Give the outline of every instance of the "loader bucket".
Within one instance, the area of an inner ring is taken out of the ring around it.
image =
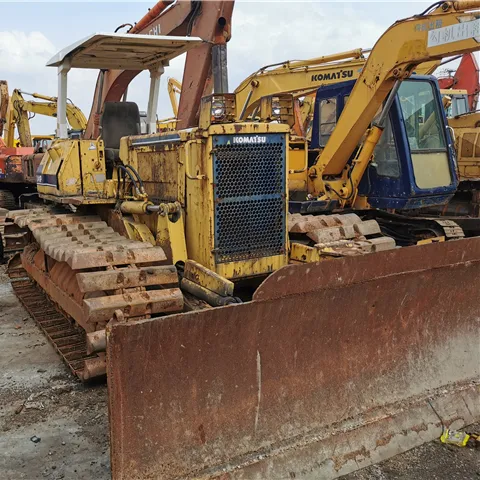
[[[107,345],[111,436],[111,465],[114,479],[333,479],[441,436],[442,425],[455,429],[480,420],[480,407],[478,385],[480,358],[480,308],[478,284],[480,277],[480,237],[463,240],[405,248],[358,257],[330,260],[319,263],[287,266],[271,275],[258,289],[252,302],[110,326]]]

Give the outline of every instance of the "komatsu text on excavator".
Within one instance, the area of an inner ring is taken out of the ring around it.
[[[206,43],[204,37],[130,34],[94,34],[59,52],[47,65],[58,68],[58,139],[49,147],[37,171],[38,190],[46,208],[9,214],[31,243],[10,262],[9,271],[15,291],[75,374],[84,380],[108,374],[112,477],[116,479],[331,479],[371,464],[439,436],[443,425],[462,425],[479,421],[478,376],[479,307],[475,279],[480,273],[480,238],[465,238],[459,225],[395,215],[395,226],[377,221],[393,209],[445,203],[457,185],[449,135],[437,85],[430,77],[409,78],[418,64],[480,49],[480,1],[439,2],[423,13],[394,23],[375,44],[353,88],[318,97],[313,154],[305,157],[303,197],[290,189],[289,136],[295,117],[290,93],[262,97],[256,114],[239,121],[235,94],[228,94],[225,41],[230,37],[231,4],[207,1],[187,12],[187,35],[210,23],[218,34]],[[102,70],[85,139],[68,139],[66,124],[67,76],[71,68],[93,68]],[[170,60],[188,50],[176,130],[156,133],[156,114],[160,77]],[[119,94],[120,80],[146,69],[151,74],[146,134],[141,135],[139,111],[136,103],[108,101]],[[161,24],[185,11],[183,1],[166,9],[166,1],[136,29],[147,32],[157,14]],[[389,121],[398,127],[397,151],[390,146]],[[187,78],[199,57],[203,62],[196,83]],[[400,229],[410,241],[401,242]],[[373,155],[383,147],[384,156]]]

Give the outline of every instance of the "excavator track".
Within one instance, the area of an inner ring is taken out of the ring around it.
[[[313,261],[318,260],[322,257],[341,257],[362,255],[396,248],[396,243],[393,238],[383,235],[380,226],[376,220],[363,220],[355,213],[324,215],[305,215],[296,213],[289,215],[288,220],[289,233],[292,247],[292,259],[299,261]],[[297,244],[301,244],[303,248],[297,253]]]
[[[15,197],[14,196],[10,190],[0,189],[0,208],[3,208],[9,210],[13,210],[17,208],[18,208],[15,201]]]
[[[166,257],[162,248],[129,239],[116,232],[97,216],[82,216],[75,214],[60,214],[38,209],[9,212],[9,218],[20,228],[26,228],[31,240],[22,253],[9,262],[9,273],[16,293],[71,369],[80,379],[85,380],[104,375],[106,369],[105,356],[101,348],[89,346],[89,336],[95,340],[105,335],[105,326],[113,319],[138,320],[169,313],[182,312],[184,305],[183,296],[179,287],[176,267],[165,264]]]
[[[298,213],[290,214],[288,222],[290,238],[292,243],[292,259],[302,261],[313,261],[318,260],[322,257],[342,257],[363,255],[416,244],[460,239],[465,237],[464,231],[458,222],[451,219],[411,217],[379,211],[365,211],[365,212],[324,215],[306,215]],[[297,254],[296,243],[304,246]]]

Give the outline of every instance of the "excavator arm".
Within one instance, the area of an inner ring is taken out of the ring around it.
[[[21,147],[29,147],[33,146],[30,128],[28,110],[24,106],[25,103],[20,90],[14,89],[10,99],[9,125],[7,139],[7,145],[13,146],[14,140],[14,135],[15,125],[17,128]]]
[[[29,113],[55,117],[57,113],[57,98],[34,93],[30,93],[15,89],[12,93],[10,100],[10,115],[6,115],[10,120],[7,121],[8,126],[7,133],[7,140],[6,144],[13,146],[14,129],[16,124],[21,146],[30,147],[33,145],[31,132],[29,122]],[[74,130],[85,130],[87,122],[85,116],[77,106],[70,102],[67,105],[67,118],[70,125]],[[38,99],[47,100],[44,102],[26,101],[22,94],[26,94]]]
[[[9,103],[8,83],[4,80],[0,80],[0,137],[2,137],[4,130],[4,126],[7,120],[7,114]]]
[[[466,1],[446,2],[426,13],[398,21],[383,34],[372,50],[333,132],[314,166],[310,168],[309,175],[314,187],[314,192],[320,196],[325,193],[328,198],[336,198],[343,202],[348,198],[353,198],[354,192],[366,169],[383,130],[380,124],[370,128],[370,124],[388,96],[391,102],[401,82],[415,72],[417,66],[426,62],[436,61],[449,56],[480,50],[480,0]],[[369,132],[359,154],[349,167],[349,160],[367,131]],[[385,120],[386,115],[380,117]]]
[[[56,116],[57,108],[57,98],[44,95],[37,93],[30,93],[22,91],[18,91],[22,94],[30,95],[34,98],[47,101],[43,102],[24,101],[23,106],[24,109],[30,112],[48,116]],[[87,123],[87,119],[81,110],[71,102],[67,102],[67,120],[72,129],[77,130],[85,130]]]
[[[182,83],[182,94],[180,98],[177,128],[182,129],[197,125],[200,102],[203,96],[211,93],[213,85],[212,70],[212,51],[214,45],[224,45],[230,38],[230,27],[234,4],[232,0],[220,0],[204,1],[184,0],[174,2],[170,0],[161,0],[127,33],[138,34],[161,35],[196,36],[201,38],[206,42],[187,55]],[[99,119],[105,102],[111,102],[120,101],[126,92],[129,84],[140,72],[133,71],[109,70],[100,73],[95,90],[92,107],[84,137],[88,139],[97,138],[99,134]]]
[[[182,88],[182,84],[177,80],[173,78],[169,78],[168,83],[168,92],[173,112],[174,117],[178,117],[178,102],[177,95],[181,95]]]

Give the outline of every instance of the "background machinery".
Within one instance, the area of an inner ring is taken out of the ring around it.
[[[448,75],[439,77],[440,86],[447,90],[442,90],[451,100],[451,104],[448,110],[449,123],[454,133],[460,182],[458,193],[453,201],[441,212],[445,215],[465,214],[475,217],[480,216],[480,196],[479,192],[480,168],[480,115],[477,109],[480,86],[479,68],[474,53],[464,54],[458,68],[455,72],[447,71]]]
[[[295,123],[290,140],[290,173],[289,177],[290,189],[297,198],[304,198],[307,193],[306,156],[310,158],[310,167],[329,136],[324,134],[322,139],[316,138],[312,139],[312,126],[317,123],[315,135],[319,135],[317,124],[326,122],[322,129],[326,128],[331,132],[343,109],[343,96],[348,96],[366,61],[366,56],[371,50],[355,50],[305,61],[288,61],[277,65],[264,67],[245,79],[235,90],[239,117],[250,117],[258,114],[260,107],[259,99],[265,96],[289,92],[295,96]],[[475,154],[474,144],[469,150],[466,146],[472,141],[472,129],[468,132],[458,128],[459,122],[463,125],[471,125],[472,117],[468,115],[461,120],[449,118],[449,122],[455,123],[457,129],[451,130],[457,151],[460,186],[448,206],[440,208],[444,213],[471,214],[478,210],[474,186],[465,175],[467,169],[475,168],[480,164],[474,159],[464,157],[466,149],[471,156]],[[375,151],[375,160],[370,167],[360,190],[364,192],[367,180],[373,176],[380,185],[385,174],[378,175],[374,172],[384,171],[377,161],[384,163],[385,156],[405,155],[411,148],[400,145],[407,142],[403,120],[400,115],[395,123],[388,121],[387,133],[382,138]],[[448,95],[447,116],[461,107],[463,101],[463,109],[468,112],[467,101],[467,91],[458,96],[457,90],[441,89],[442,98]],[[415,73],[430,74],[440,65],[441,61],[429,61],[415,67]],[[465,65],[474,65],[468,60],[475,57],[473,53],[467,53],[462,56],[462,70],[465,71]],[[425,112],[418,111],[418,121],[423,122]],[[396,208],[412,209],[412,203],[400,207],[398,203]],[[320,107],[322,103],[323,117],[320,121]],[[474,78],[478,78],[478,72],[471,72]],[[438,214],[438,208],[428,208]],[[438,96],[436,92],[434,101],[438,104]],[[329,95],[335,98],[331,101],[327,100]],[[337,92],[342,92],[340,97],[336,99]],[[389,154],[384,150],[388,143]],[[315,96],[322,100],[315,103]],[[443,114],[441,123],[446,125]],[[352,76],[354,80],[345,80]],[[438,86],[433,87],[438,92]],[[389,209],[395,208],[389,205]]]
[[[480,70],[474,53],[462,55],[460,63],[456,70],[448,70],[441,72],[438,77],[440,88],[444,90],[450,90],[456,93],[452,93],[452,111],[450,116],[454,116],[469,112],[475,112],[477,108],[480,89]]]
[[[35,192],[35,171],[39,164],[44,153],[54,138],[54,135],[32,135],[30,127],[30,121],[36,114],[55,117],[57,113],[57,99],[36,93],[31,94],[15,88],[9,97],[7,86],[1,103],[9,106],[5,110],[3,125],[3,146],[0,150],[0,188],[9,199],[8,204],[4,203],[4,207],[14,208],[20,195]],[[71,129],[70,136],[80,136],[85,128],[87,121],[81,110],[70,101],[67,104],[67,118]],[[43,101],[28,101],[24,99],[24,94]],[[15,138],[18,133],[18,140]]]
[[[170,102],[172,107],[173,117],[162,119],[157,121],[157,131],[164,131],[175,130],[178,116],[178,97],[180,96],[182,87],[180,82],[173,78],[168,78],[168,91]]]
[[[225,44],[212,53],[214,93],[190,104],[190,113],[182,118],[181,107],[201,91],[210,93],[205,76],[191,92],[184,77],[177,130],[157,134],[155,116],[160,74],[168,60],[188,50],[186,71],[191,71],[194,48],[205,48],[201,38],[129,34],[93,35],[56,55],[48,64],[59,69],[58,138],[47,151],[37,172],[39,195],[52,209],[11,212],[11,218],[31,242],[11,263],[9,271],[16,292],[75,373],[85,380],[107,372],[110,408],[112,472],[115,479],[160,478],[333,478],[438,436],[442,425],[470,423],[480,418],[477,387],[478,363],[470,358],[478,349],[478,305],[474,277],[480,273],[480,238],[399,248],[370,215],[381,209],[444,203],[457,189],[450,139],[438,89],[431,78],[408,78],[419,64],[478,49],[479,1],[437,3],[421,14],[397,22],[378,40],[351,92],[326,97],[327,117],[321,110],[315,138],[329,137],[306,162],[304,199],[289,198],[289,132],[294,120],[292,96],[279,94],[260,99],[259,114],[247,121],[237,121],[235,95],[226,93]],[[140,135],[139,107],[129,102],[104,102],[107,73],[100,78],[94,110],[102,127],[100,138],[69,139],[66,124],[67,73],[70,68],[97,68],[111,72],[120,65],[128,72],[151,71],[151,84],[147,117],[148,134]],[[361,186],[372,166],[372,155],[391,121],[395,121],[394,108],[405,120],[399,175],[381,178],[363,195]],[[411,217],[395,218],[409,232]],[[397,99],[405,95],[414,115]],[[332,251],[331,242],[341,240],[342,250]],[[460,238],[455,223],[450,224],[453,238]],[[214,2],[206,2],[198,23]],[[126,44],[133,55],[122,55]]]

